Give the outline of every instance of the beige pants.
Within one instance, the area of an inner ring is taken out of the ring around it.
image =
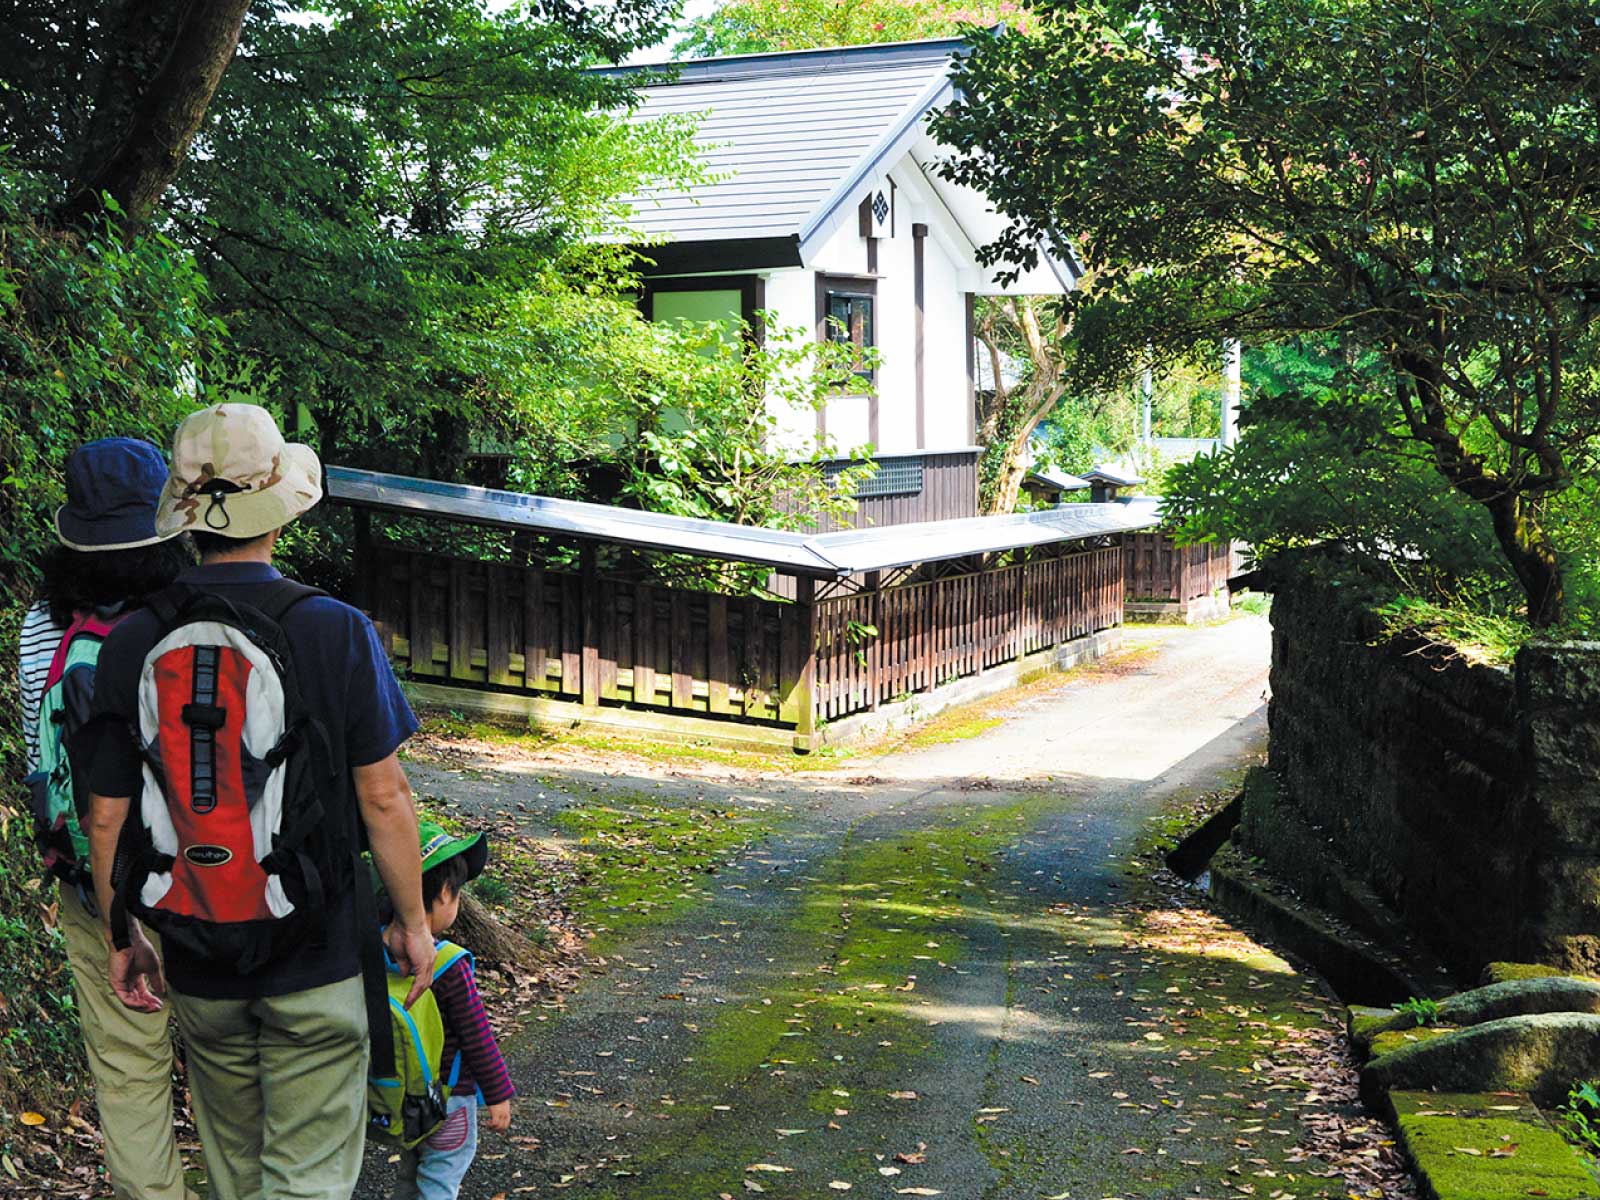
[[[366,1080],[370,1044],[360,976],[337,983],[286,995],[252,1000],[207,1000],[173,993],[170,998],[186,1042],[189,1080],[213,1200],[349,1200],[361,1167],[367,1117]]]
[[[181,1160],[175,1143],[171,1085],[174,1060],[166,1013],[144,1014],[125,1008],[112,992],[107,971],[108,953],[98,918],[91,916],[72,889],[62,888],[57,922],[65,938],[105,1146],[105,1158],[114,1196],[122,1200],[193,1200],[183,1183]]]

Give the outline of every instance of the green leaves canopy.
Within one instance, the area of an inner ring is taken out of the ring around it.
[[[516,417],[495,378],[537,346],[560,347],[560,336],[508,320],[530,288],[611,295],[629,283],[621,197],[663,176],[692,175],[687,128],[681,124],[630,125],[621,115],[630,95],[622,82],[585,69],[615,38],[594,25],[543,19],[526,10],[493,11],[480,3],[387,3],[341,0],[294,21],[270,8],[250,20],[244,52],[223,84],[201,154],[181,181],[173,220],[196,245],[240,352],[263,365],[269,394],[308,410],[326,457],[356,464],[382,462],[441,476],[455,473],[475,440],[515,436]]]
[[[1562,576],[1543,510],[1590,463],[1600,419],[1596,318],[1600,313],[1600,22],[1582,0],[1544,0],[1516,11],[1471,0],[1396,5],[1365,0],[1255,0],[1225,8],[1158,0],[1044,5],[1040,27],[1030,35],[985,37],[958,71],[963,100],[938,123],[938,133],[960,149],[951,176],[986,191],[1016,223],[987,253],[992,261],[1032,262],[1036,238],[1070,239],[1100,284],[1077,304],[1085,359],[1108,379],[1129,377],[1147,344],[1166,357],[1227,334],[1259,342],[1304,332],[1331,331],[1349,348],[1381,356],[1387,394],[1405,432],[1449,484],[1488,513],[1500,549],[1526,594],[1536,625],[1561,616]]]

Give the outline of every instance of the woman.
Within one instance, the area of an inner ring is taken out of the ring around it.
[[[74,705],[82,703],[102,633],[152,594],[167,586],[190,561],[186,545],[155,533],[155,511],[168,472],[160,451],[145,442],[118,437],[89,443],[75,451],[66,463],[67,500],[55,517],[59,545],[44,565],[41,599],[26,613],[21,634],[21,694],[24,738],[47,869],[63,880],[57,923],[64,934],[99,1112],[113,1194],[126,1200],[194,1200],[183,1181],[171,1106],[172,1047],[165,1013],[134,1013],[116,1000],[109,983],[105,947],[87,876],[88,854],[75,852],[74,788],[64,747]]]

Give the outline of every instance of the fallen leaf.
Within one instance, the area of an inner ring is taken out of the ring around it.
[[[20,1120],[23,1125],[32,1127],[44,1125],[47,1119],[41,1114],[33,1111],[24,1111],[20,1116]]]
[[[755,1163],[744,1168],[748,1172],[791,1173],[793,1169],[784,1166],[767,1163]]]
[[[851,1190],[853,1185],[848,1182],[839,1180],[829,1181],[828,1187],[833,1190],[838,1191],[846,1191]]]
[[[900,1100],[916,1100],[920,1098],[915,1091],[905,1090],[903,1091],[894,1091],[888,1093],[889,1098]]]

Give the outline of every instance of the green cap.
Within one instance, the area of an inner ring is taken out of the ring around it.
[[[419,827],[422,868],[425,872],[458,855],[466,855],[470,880],[482,873],[488,858],[488,843],[485,835],[481,832],[455,837],[436,824],[424,822]]]

